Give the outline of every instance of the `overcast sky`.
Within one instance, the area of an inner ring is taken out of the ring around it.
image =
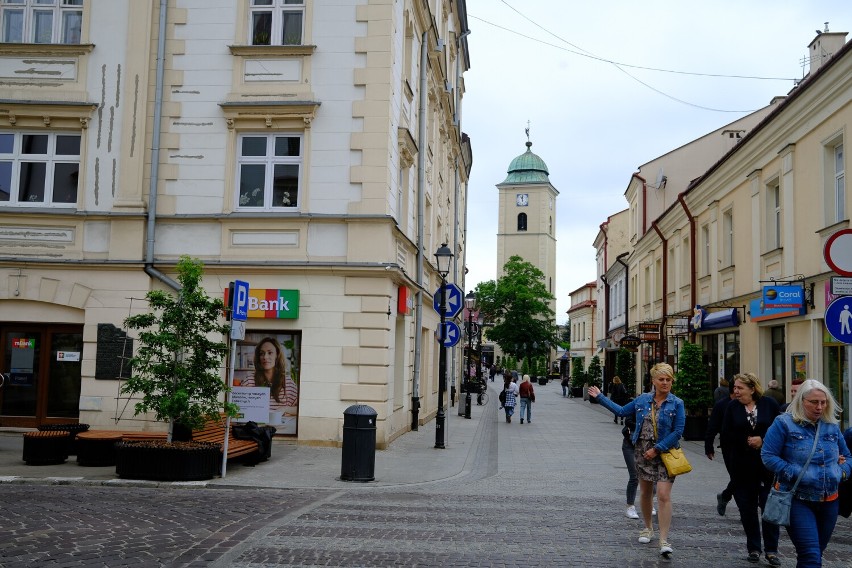
[[[594,3],[571,0],[467,0],[471,67],[464,75],[466,88],[462,112],[462,128],[471,138],[473,158],[468,209],[468,288],[496,278],[497,184],[504,180],[510,160],[526,151],[524,130],[529,120],[532,149],[548,166],[551,182],[557,190],[557,323],[566,323],[571,291],[596,278],[594,240],[601,224],[610,215],[628,207],[623,195],[633,173],[643,164],[768,104],[774,96],[786,94],[806,71],[803,61],[817,30],[852,31],[852,2],[841,0],[706,0],[699,2],[651,0],[600,0]],[[637,68],[661,69],[677,73]]]

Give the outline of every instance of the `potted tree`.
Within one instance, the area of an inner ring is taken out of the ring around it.
[[[594,386],[601,389],[602,381],[602,369],[599,356],[595,355],[590,361],[588,369],[586,373],[588,386]],[[597,398],[589,397],[589,403],[597,403]]]
[[[584,369],[584,359],[581,357],[576,357],[572,359],[571,368],[572,397],[579,398],[586,398],[586,394],[584,392],[584,386],[586,382],[586,375]]]
[[[165,480],[208,479],[217,474],[220,455],[219,445],[187,441],[193,429],[200,428],[206,420],[220,420],[222,412],[236,417],[237,405],[224,402],[223,395],[227,388],[221,376],[221,367],[229,345],[221,338],[230,328],[223,320],[224,306],[222,300],[210,298],[201,286],[203,264],[198,260],[183,255],[177,265],[178,280],[181,286],[176,297],[162,290],[151,291],[146,296],[151,311],[130,316],[124,321],[128,329],[139,331],[139,348],[130,362],[131,376],[121,388],[122,393],[141,398],[134,406],[134,415],[152,412],[157,420],[168,421],[168,436],[165,442],[121,442],[116,453],[117,473],[122,477]],[[178,466],[173,470],[165,467],[166,462]]]
[[[684,440],[703,440],[706,432],[709,410],[713,407],[712,386],[706,367],[702,364],[703,352],[701,345],[688,342],[681,347],[677,374],[676,393],[684,402],[686,417],[684,432]]]
[[[630,397],[634,398],[637,393],[642,393],[642,386],[638,381],[636,376],[633,352],[623,347],[619,349],[616,358],[615,374],[620,378],[627,388]],[[634,386],[631,388],[631,384]]]

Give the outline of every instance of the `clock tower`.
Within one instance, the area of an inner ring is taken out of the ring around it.
[[[504,181],[496,185],[499,192],[499,214],[497,240],[497,262],[498,278],[502,273],[502,268],[510,257],[516,255],[535,266],[545,274],[544,283],[549,292],[555,296],[556,260],[556,206],[555,202],[558,192],[550,182],[548,169],[544,161],[531,151],[532,143],[528,139],[525,152],[511,161]],[[555,300],[550,307],[555,311]]]

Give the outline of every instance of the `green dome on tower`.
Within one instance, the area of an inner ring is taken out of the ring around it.
[[[507,178],[501,183],[506,184],[528,184],[549,183],[549,171],[544,161],[537,155],[531,152],[532,142],[528,141],[525,143],[527,151],[512,160],[507,171]]]

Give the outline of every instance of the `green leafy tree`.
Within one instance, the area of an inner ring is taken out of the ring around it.
[[[703,349],[699,344],[687,342],[681,347],[678,365],[676,388],[676,394],[683,399],[687,414],[693,416],[706,416],[709,409],[713,406],[712,387],[707,369],[703,363]]]
[[[571,368],[572,387],[577,388],[583,387],[587,380],[586,374],[584,368],[584,359],[581,357],[576,357],[572,359]]]
[[[556,298],[547,291],[544,273],[529,262],[524,261],[520,256],[512,256],[503,267],[503,275],[499,279],[480,283],[475,291],[479,307],[489,325],[485,333],[487,339],[497,344],[504,353],[511,354],[522,359],[533,356],[546,355],[556,346],[559,339],[550,302]]]
[[[176,423],[190,429],[201,427],[206,419],[218,419],[222,409],[232,416],[236,416],[237,406],[223,403],[221,396],[227,388],[221,374],[222,362],[229,347],[221,337],[229,331],[229,325],[223,321],[223,300],[209,298],[200,284],[204,265],[198,260],[183,256],[177,265],[178,281],[182,285],[176,297],[162,290],[151,291],[146,296],[151,312],[130,316],[124,322],[128,328],[139,332],[139,347],[134,357],[130,360],[131,376],[121,387],[122,393],[142,397],[134,406],[135,415],[152,411],[158,420],[169,420],[169,442]]]
[[[588,369],[586,373],[589,386],[595,386],[601,389],[602,381],[602,368],[599,356],[595,355],[590,361]]]
[[[642,393],[643,389],[640,380],[636,375],[635,368],[635,360],[634,353],[623,347],[619,349],[616,358],[616,363],[615,372],[626,386],[634,383],[634,390],[628,394]]]

